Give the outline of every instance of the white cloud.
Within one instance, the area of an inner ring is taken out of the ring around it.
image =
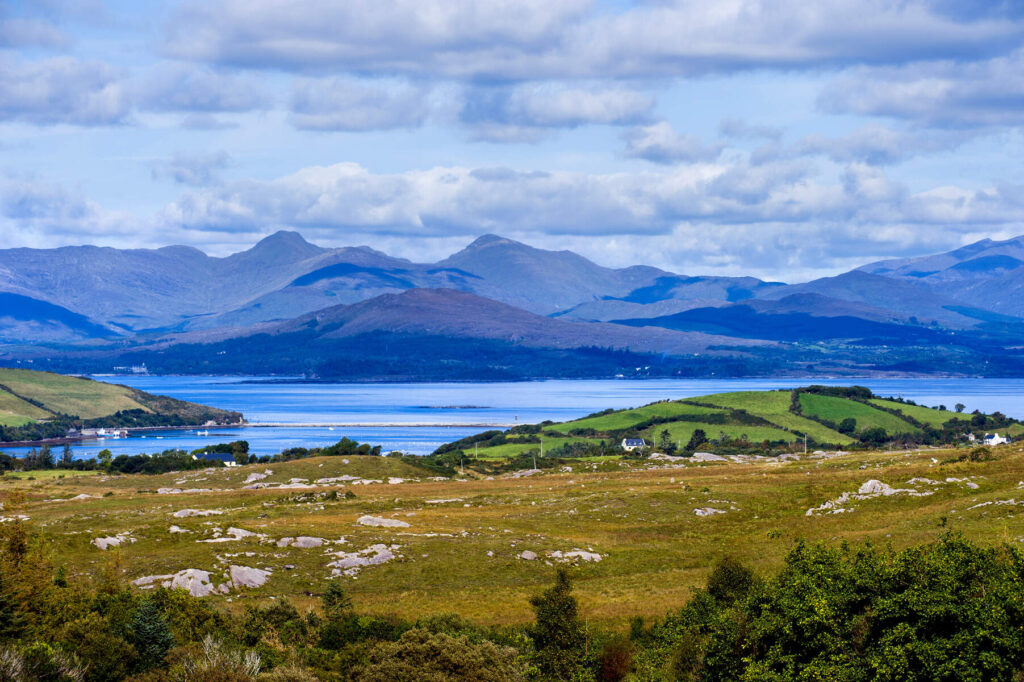
[[[123,123],[130,113],[131,104],[121,70],[99,62],[83,62],[67,56],[28,62],[9,54],[0,54],[0,119],[23,121],[39,125],[66,123],[80,125],[107,125]]]
[[[819,99],[820,107],[829,113],[848,113],[908,119],[925,124],[952,127],[1018,126],[1024,124],[1024,48],[1007,56],[971,63],[948,60],[882,68],[860,67],[845,73],[824,89]]]
[[[210,112],[241,112],[268,107],[272,98],[260,79],[229,73],[219,73],[213,70],[184,63],[163,63],[145,72],[138,87],[137,98],[141,107],[150,110],[163,111]]]
[[[588,0],[479,0],[473,3],[444,0],[348,0],[324,3],[311,0],[208,0],[189,4],[170,24],[166,50],[185,58],[253,68],[441,76],[464,79],[537,79],[676,76],[760,68],[817,68],[861,63],[890,64],[952,56],[968,59],[1003,54],[1024,36],[1024,23],[1013,13],[974,13],[966,20],[946,4],[921,0],[824,0],[812,4],[769,0],[666,0],[639,3],[618,12]]]
[[[418,127],[424,123],[431,110],[430,92],[427,88],[414,86],[406,82],[361,82],[354,79],[331,78],[327,79],[300,79],[294,85],[291,100],[291,122],[298,128],[316,130],[360,131]]]
[[[668,122],[663,121],[654,124],[629,130],[624,136],[627,142],[626,156],[643,159],[657,163],[668,164],[683,162],[712,161],[722,153],[723,144],[706,145],[696,136],[679,134]]]
[[[218,182],[217,173],[228,165],[231,157],[224,151],[195,154],[176,154],[173,158],[155,163],[151,166],[152,174],[155,179],[169,179],[177,183],[198,187],[204,187]]]
[[[592,124],[615,125],[631,125],[646,120],[654,106],[654,100],[650,96],[622,87],[593,85],[586,87],[574,87],[558,83],[532,83],[509,88],[505,87],[472,88],[464,96],[464,104],[459,117],[461,122],[470,127],[474,138],[497,142],[516,141],[535,142],[544,137],[551,128],[572,128]]]
[[[952,150],[973,136],[960,132],[923,130],[903,131],[876,124],[872,124],[856,129],[848,134],[835,137],[827,137],[819,134],[805,136],[794,145],[793,153],[800,155],[810,155],[821,154],[838,163],[863,163],[871,165],[887,165],[896,164],[918,156]]]

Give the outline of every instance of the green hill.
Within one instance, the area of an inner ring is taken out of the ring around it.
[[[241,414],[144,392],[130,387],[96,381],[91,379],[29,370],[0,368],[0,441],[31,440],[64,436],[69,428],[193,425],[210,423],[232,423],[242,420]]]
[[[619,443],[625,438],[641,438],[654,449],[668,453],[698,449],[728,454],[774,454],[803,449],[805,437],[808,448],[839,448],[885,445],[934,445],[960,442],[968,432],[978,435],[995,430],[1014,435],[1024,434],[1024,425],[997,413],[993,415],[961,414],[892,399],[879,398],[865,388],[812,386],[792,390],[732,392],[695,397],[676,401],[661,401],[640,407],[621,410],[608,410],[567,422],[518,427],[502,433],[493,431],[442,446],[436,454],[460,451],[486,460],[526,457],[542,452],[553,457],[597,457],[621,454]]]

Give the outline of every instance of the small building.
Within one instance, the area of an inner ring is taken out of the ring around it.
[[[646,443],[643,439],[629,438],[624,438],[621,443],[621,446],[625,451],[630,452],[636,449],[645,447]]]
[[[1010,442],[1008,438],[1000,436],[997,432],[993,434],[986,434],[983,441],[986,446],[994,446],[1008,443]]]
[[[229,453],[200,453],[191,455],[195,461],[220,462],[229,467],[239,466],[233,454]]]

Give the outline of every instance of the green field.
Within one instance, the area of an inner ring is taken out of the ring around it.
[[[502,459],[515,456],[519,454],[533,450],[540,451],[541,443],[507,443],[501,445],[476,449],[468,449],[466,454],[477,454],[482,459]],[[548,452],[569,442],[584,442],[590,440],[597,442],[601,439],[543,437],[544,451]]]
[[[105,416],[121,410],[141,409],[149,412],[147,407],[132,398],[130,389],[126,387],[57,374],[16,369],[0,369],[0,384],[6,387],[11,393],[38,401],[54,412],[75,415],[85,419]]]
[[[717,394],[691,399],[698,402],[707,403],[735,409],[741,409],[787,429],[804,434],[818,442],[846,445],[855,441],[851,438],[812,420],[790,412],[792,397],[791,391],[748,391]]]
[[[890,409],[894,409],[924,424],[937,427],[953,418],[969,419],[970,415],[959,414],[952,411],[935,409],[917,405],[910,405],[903,403],[881,399],[871,399],[869,403]]]
[[[0,412],[0,426],[22,426],[31,423],[35,420],[24,416]]]
[[[681,447],[685,447],[695,430],[700,429],[704,430],[707,438],[711,440],[719,438],[719,434],[724,433],[730,440],[744,437],[751,442],[774,441],[796,442],[798,438],[795,434],[780,429],[763,426],[740,424],[705,424],[690,422],[673,422],[653,426],[643,432],[643,436],[649,443],[658,443],[662,432],[667,430],[673,442],[679,443]]]
[[[726,410],[716,410],[683,402],[670,402],[666,401],[651,404],[643,407],[619,411],[596,417],[591,417],[559,424],[558,430],[565,433],[577,429],[593,429],[600,432],[625,429],[630,428],[653,417],[675,417],[681,415],[725,414]]]
[[[805,414],[838,423],[849,417],[855,418],[857,431],[878,427],[884,429],[889,435],[920,433],[920,429],[894,415],[876,409],[866,404],[851,400],[830,396],[807,393],[801,393],[799,398],[802,410]]]
[[[872,397],[866,389],[809,387],[794,390],[729,392],[688,398],[680,401],[661,401],[640,407],[606,412],[562,423],[544,425],[545,450],[549,452],[569,442],[599,445],[603,440],[610,455],[622,437],[640,436],[656,449],[665,430],[676,449],[686,446],[697,429],[703,430],[709,441],[720,441],[722,435],[733,441],[784,443],[774,454],[793,449],[806,436],[814,447],[842,447],[865,444],[859,436],[869,430],[881,428],[887,437],[905,443],[948,444],[964,437],[964,432],[927,433],[908,418],[938,430],[957,413]],[[480,459],[496,460],[539,449],[539,444],[511,442],[478,450]],[[971,430],[979,432],[999,430],[1013,436],[1024,435],[1024,426],[1001,417],[988,419],[988,425],[982,424]],[[719,443],[729,454],[737,454],[751,447],[741,442]],[[849,435],[834,429],[849,417],[856,421],[855,431]],[[513,429],[505,434],[507,439],[526,438],[534,432]],[[878,433],[869,434],[870,445],[880,443]],[[901,409],[906,418],[880,408]],[[567,437],[576,430],[586,430],[587,435]],[[462,447],[467,454],[474,452],[471,445]],[[794,394],[801,412],[794,412]]]

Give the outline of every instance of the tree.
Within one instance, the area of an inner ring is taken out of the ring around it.
[[[102,449],[98,454],[98,459],[103,468],[109,470],[113,456],[111,451],[108,449]]]
[[[962,403],[956,403],[954,407],[954,408],[957,413],[962,413],[966,407],[967,406]]]
[[[62,468],[70,468],[72,464],[73,458],[73,453],[69,443],[65,443],[62,452],[60,460]]]
[[[672,439],[669,431],[666,429],[659,434],[659,448],[663,450],[666,453],[671,454],[675,449],[675,444]]]
[[[130,627],[130,639],[136,650],[139,657],[139,664],[142,670],[149,670],[162,664],[168,652],[174,643],[174,639],[158,606],[153,599],[144,599],[137,608]]]
[[[542,593],[531,598],[530,603],[536,613],[536,623],[527,630],[535,646],[537,666],[546,679],[569,680],[588,679],[589,675],[588,634],[578,615],[578,602],[571,594],[571,581],[566,569],[558,569],[555,585]]]
[[[55,463],[53,454],[50,446],[44,444],[41,448],[38,454],[38,467],[44,469],[50,469],[54,468]]]
[[[694,450],[701,445],[707,442],[707,436],[703,429],[696,429],[692,434],[687,444],[686,449],[691,451]]]
[[[837,429],[840,433],[847,434],[855,433],[857,424],[856,419],[852,417],[847,417],[842,420],[838,426]]]

